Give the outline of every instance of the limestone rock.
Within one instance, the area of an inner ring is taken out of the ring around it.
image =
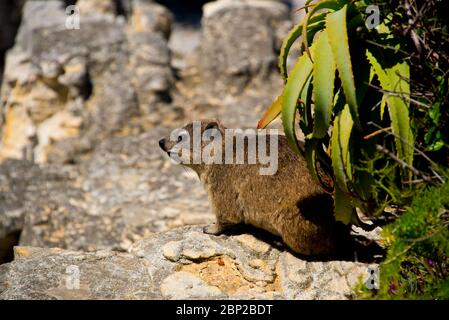
[[[171,93],[174,83],[174,75],[171,66],[171,53],[168,45],[168,41],[171,31],[173,17],[169,10],[158,4],[146,1],[133,1],[132,13],[128,24],[127,33],[130,51],[129,58],[129,69],[133,71],[131,81],[137,93],[139,101],[139,107],[142,114],[146,115],[163,113],[162,110],[173,108],[170,104],[172,100]]]
[[[75,68],[64,68],[54,60],[42,60],[34,63],[31,56],[16,47],[7,54],[5,77],[2,90],[2,99],[4,104],[2,109],[5,119],[1,128],[2,133],[0,145],[0,161],[10,158],[26,159],[44,163],[47,159],[47,150],[59,141],[79,135],[81,126],[84,122],[83,117],[79,115],[79,109],[83,109],[84,102],[82,96],[87,79],[83,63]],[[57,80],[65,77],[64,81]]]
[[[332,299],[355,298],[354,294],[352,290],[357,284],[359,280],[367,278],[368,274],[367,271],[368,265],[344,261],[314,262],[308,262],[297,259],[289,253],[284,253],[280,256],[278,268],[286,299],[316,300]]]
[[[36,165],[28,161],[8,160],[0,165],[0,239],[11,233],[23,230],[25,212],[29,210],[36,209],[39,201],[45,201],[45,198],[38,199],[47,191],[62,190],[62,186],[68,182],[64,180],[70,177],[70,173],[67,169],[63,170],[49,170],[44,172]]]
[[[209,298],[214,298],[219,297],[223,295],[221,291],[217,287],[211,286],[207,284],[199,278],[191,273],[181,271],[173,274],[164,279],[161,284],[160,289],[161,293],[164,298],[172,299],[176,299]]]
[[[155,129],[135,137],[117,137],[100,144],[89,159],[79,166],[44,165],[40,167],[23,161],[8,161],[0,166],[0,173],[3,173],[5,202],[0,201],[2,211],[0,215],[0,239],[11,232],[23,230],[20,240],[21,245],[49,247],[59,247],[74,250],[90,251],[107,248],[125,250],[134,242],[154,233],[185,225],[213,223],[214,217],[209,208],[206,194],[197,177],[170,162],[159,150],[157,140],[166,133],[160,129]],[[13,204],[9,205],[8,199],[17,199]],[[13,186],[19,182],[25,187]],[[2,233],[2,223],[6,231]],[[12,174],[15,178],[9,178]]]
[[[353,297],[352,287],[356,284],[359,276],[363,278],[369,276],[366,272],[367,264],[342,261],[318,262],[307,262],[279,250],[249,234],[217,237],[203,234],[200,227],[186,227],[158,234],[152,237],[138,242],[131,247],[130,252],[142,258],[154,262],[151,273],[156,282],[160,282],[166,291],[167,283],[172,284],[175,278],[180,287],[173,286],[169,297],[180,295],[184,298],[197,298],[196,292],[188,293],[182,287],[185,282],[192,282],[201,287],[207,285],[206,289],[218,288],[226,298],[247,298],[251,297],[268,298],[284,298],[345,299]],[[260,246],[248,246],[242,245],[242,238],[247,243],[262,245]],[[167,275],[167,270],[175,271],[179,276]],[[186,272],[196,277],[185,279]],[[263,245],[268,246],[268,251],[260,250]],[[209,298],[214,298],[216,294],[210,294]],[[200,283],[197,278],[202,279]]]
[[[174,76],[170,65],[171,57],[167,42],[162,35],[151,33],[139,32],[137,33],[129,33],[128,38],[131,51],[129,61],[129,68],[134,71],[131,80],[139,98],[139,107],[142,114],[159,113],[157,108],[160,103],[165,103],[162,108],[172,108],[167,104],[171,102],[170,92],[174,82]]]
[[[214,217],[210,212],[206,194],[197,177],[186,171],[181,167],[174,165],[160,152],[157,142],[166,131],[159,129],[154,129],[135,137],[117,137],[103,143],[96,149],[90,160],[83,164],[83,170],[85,178],[82,187],[88,198],[88,209],[94,216],[107,212],[113,212],[124,217],[127,227],[129,239],[125,242],[131,243],[153,232],[165,231],[171,228],[188,224],[209,223],[213,221]],[[190,219],[185,213],[189,213],[195,217]]]
[[[5,120],[0,126],[0,161],[9,158],[26,159],[39,162],[76,163],[81,161],[102,141],[114,135],[137,133],[161,125],[175,127],[185,121],[195,118],[213,117],[220,118],[231,127],[255,127],[257,120],[278,92],[281,84],[274,69],[278,45],[277,32],[289,23],[286,6],[279,2],[255,0],[235,1],[224,0],[208,4],[204,10],[204,28],[200,55],[196,67],[202,70],[200,80],[200,99],[189,99],[193,91],[182,74],[179,82],[172,67],[171,53],[167,43],[173,18],[167,8],[149,1],[114,1],[114,10],[110,9],[111,1],[94,2],[82,0],[79,4],[82,17],[79,30],[67,28],[64,1],[44,1],[28,1],[23,10],[23,17],[15,47],[8,52],[1,96],[0,114]],[[259,90],[249,90],[251,83],[259,83],[264,87]],[[243,90],[248,94],[240,98],[234,94]],[[102,36],[98,37],[97,30],[102,30]],[[221,99],[220,94],[225,94],[227,99]],[[211,89],[217,85],[218,93]],[[236,23],[236,19],[242,19],[242,23]],[[119,12],[127,17],[127,22]]]
[[[61,1],[29,1],[24,5],[22,22],[15,46],[8,54],[6,62],[5,79],[2,90],[2,98],[5,103],[2,113],[15,115],[5,120],[0,148],[0,158],[26,158],[40,162],[45,162],[51,147],[59,141],[81,134],[81,124],[88,126],[89,114],[93,113],[86,109],[85,101],[88,97],[91,84],[95,79],[99,84],[98,92],[103,92],[97,77],[106,65],[100,65],[100,61],[118,67],[120,59],[125,61],[121,64],[126,67],[126,55],[114,52],[114,43],[118,47],[127,40],[119,22],[110,17],[104,16],[86,17],[83,21],[83,29],[75,30],[69,29],[65,24],[67,16]],[[61,116],[72,119],[67,127],[61,124]],[[19,113],[29,115],[28,122],[16,117]],[[122,100],[119,107],[128,109],[130,105],[126,100]],[[109,101],[112,113],[123,114],[120,110],[114,110],[115,105]],[[109,123],[113,130],[117,122],[112,115]],[[98,37],[95,31],[99,28],[104,31],[103,37]],[[108,46],[109,56],[100,49]],[[56,135],[49,137],[51,131],[58,131]],[[87,55],[89,49],[96,54]],[[126,98],[126,94],[119,96]],[[127,82],[124,78],[121,83]]]
[[[75,13],[82,16],[78,29],[67,26],[68,15],[63,1],[54,0],[50,1],[27,1],[23,9],[23,17],[15,47],[7,53],[5,71],[5,80],[2,84],[0,113],[5,120],[0,126],[0,162],[7,158],[27,159],[42,163],[49,161],[63,163],[79,161],[80,157],[109,136],[116,134],[132,121],[143,123],[140,127],[153,127],[162,119],[177,119],[179,111],[168,105],[171,101],[170,93],[174,79],[170,64],[170,53],[167,44],[172,18],[170,12],[162,6],[146,1],[119,1],[106,0],[98,1],[78,1]],[[129,18],[129,23],[119,14],[122,10]],[[156,117],[148,122],[144,115]],[[159,112],[158,103],[164,104]],[[98,30],[102,30],[102,35],[98,37]]]
[[[0,299],[149,299],[157,297],[152,292],[152,280],[148,270],[149,262],[124,253],[105,252],[87,253],[68,251],[57,249],[43,249],[28,247],[16,247],[16,260],[11,264],[0,265]]]
[[[99,0],[95,1],[83,0],[77,0],[76,4],[78,8],[80,15],[85,15],[106,14],[115,15],[116,13],[116,8],[115,4],[113,0]]]
[[[34,241],[41,244],[46,240],[50,246],[61,242],[60,238],[66,236],[60,222],[54,221],[56,231],[50,238],[46,228],[41,224],[52,214],[62,219],[64,214],[72,214],[76,215],[80,212],[74,206],[75,201],[80,201],[81,196],[73,186],[77,178],[76,170],[70,167],[53,167],[43,170],[37,165],[27,161],[8,160],[0,165],[0,264],[12,246],[16,244],[19,240],[24,241],[29,235],[28,224],[38,225],[37,230],[39,236]]]
[[[353,297],[353,286],[360,280],[368,277],[367,264],[341,261],[321,262],[308,262],[273,247],[267,252],[263,253],[242,245],[237,236],[212,236],[202,233],[201,227],[184,227],[156,234],[134,244],[127,253],[119,253],[111,251],[99,251],[87,253],[56,249],[48,249],[29,247],[15,247],[15,261],[0,266],[0,299],[181,299],[237,299],[241,298],[280,299],[347,299]],[[167,252],[179,252],[167,259]],[[193,248],[198,254],[191,254]],[[251,235],[245,235],[248,241]],[[214,254],[210,254],[213,247]]]
[[[219,94],[224,92],[232,94],[238,94],[248,87],[256,85],[262,85],[274,78],[278,51],[280,46],[278,33],[280,28],[285,32],[290,25],[289,13],[287,5],[274,1],[252,0],[221,0],[208,3],[203,7],[202,34],[200,61],[200,70],[203,83],[207,85],[208,89]]]
[[[140,0],[135,0],[133,3],[132,14],[130,18],[130,31],[134,33],[159,33],[168,39],[170,35],[173,17],[170,11],[164,7],[156,3],[150,1]]]

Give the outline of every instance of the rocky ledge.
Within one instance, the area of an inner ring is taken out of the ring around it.
[[[157,234],[137,242],[126,253],[108,250],[102,250],[89,253],[52,248],[22,247],[15,247],[15,261],[0,266],[0,299],[6,299],[258,299],[346,299],[354,297],[353,287],[367,276],[368,264],[342,261],[330,261],[326,262],[301,260],[290,253],[248,234],[212,236],[203,233],[201,226],[179,228]]]

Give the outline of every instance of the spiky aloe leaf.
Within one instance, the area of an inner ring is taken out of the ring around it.
[[[281,76],[284,81],[286,81],[288,76],[287,71],[287,61],[289,52],[294,42],[302,35],[303,25],[303,20],[301,22],[295,25],[289,32],[287,36],[284,40],[281,47],[280,51],[279,60],[279,67]],[[310,21],[311,28],[309,32],[310,36],[324,27],[323,22],[325,18],[325,13],[321,14],[316,14]]]
[[[352,177],[352,172],[350,159],[349,146],[350,138],[353,126],[353,120],[347,103],[343,108],[342,112],[337,115],[334,121],[331,142],[332,153],[331,155],[334,174],[337,183],[342,191],[348,193],[349,191],[348,184]]]
[[[312,42],[317,33],[321,32],[325,27],[325,17],[327,13],[322,13],[318,15],[320,16],[318,17],[322,17],[320,20],[314,23],[310,23],[307,28],[307,41],[306,39],[307,44]],[[304,40],[301,47],[300,55],[301,54],[303,54],[305,50]]]
[[[395,141],[398,157],[405,160],[408,164],[412,164],[414,151],[413,148],[414,140],[410,125],[408,105],[402,97],[410,94],[410,89],[409,85],[405,79],[409,79],[409,65],[405,62],[399,63],[390,68],[384,69],[371,52],[367,51],[367,57],[375,72],[383,89],[387,91],[382,100],[383,105],[384,97],[387,104],[392,124],[392,129],[396,136]],[[393,91],[393,95],[389,93]]]
[[[300,148],[298,147],[295,129],[295,123],[296,125],[295,117],[298,100],[303,90],[308,80],[311,75],[312,69],[312,63],[310,59],[307,55],[302,55],[298,60],[295,65],[288,78],[284,88],[282,107],[282,123],[287,140],[290,146],[295,152],[300,153]]]
[[[274,119],[278,117],[281,112],[282,106],[282,94],[277,97],[269,108],[265,112],[260,120],[259,120],[257,128],[262,129],[269,125]]]
[[[279,60],[279,64],[280,74],[283,80],[286,81],[288,76],[287,73],[287,64],[288,54],[292,45],[299,37],[302,33],[302,27],[303,29],[302,20],[301,23],[296,24],[290,31],[287,36],[284,40],[281,47],[280,51]]]
[[[313,93],[315,106],[313,134],[313,137],[317,138],[321,138],[325,136],[329,128],[332,113],[334,93],[334,86],[335,72],[336,68],[331,48],[329,44],[327,31],[324,29],[318,37],[315,43],[314,49],[312,53],[314,61],[313,66]]]
[[[305,50],[311,59],[312,59],[312,57],[309,49],[307,33],[309,24],[310,24],[310,20],[317,11],[322,10],[333,10],[331,11],[337,10],[341,8],[341,5],[339,1],[333,0],[324,0],[326,1],[321,1],[317,2],[315,6],[308,12],[304,19],[302,31],[303,42],[305,49]]]
[[[346,20],[347,4],[343,8],[327,15],[326,20],[326,29],[328,33],[329,41],[342,85],[346,99],[346,101],[349,105],[353,120],[356,127],[360,128],[360,124],[358,114],[358,105],[353,73],[348,38]]]
[[[392,123],[392,131],[401,138],[396,138],[396,143],[399,150],[399,156],[403,158],[407,163],[412,164],[413,160],[414,151],[413,147],[414,143],[414,138],[410,126],[409,109],[408,104],[403,97],[409,96],[410,92],[410,88],[408,82],[404,79],[409,79],[409,66],[405,61],[387,70],[388,77],[390,78],[391,87],[390,91],[400,93],[400,96],[389,96],[388,98],[389,112]]]

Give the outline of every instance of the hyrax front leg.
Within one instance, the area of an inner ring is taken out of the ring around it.
[[[236,199],[238,195],[233,189],[227,189],[223,190],[223,186],[230,186],[224,181],[220,181],[220,183],[215,183],[211,185],[208,191],[212,210],[216,217],[216,223],[208,226],[203,229],[204,233],[215,235],[219,235],[233,226],[242,222],[242,210],[237,207],[236,203]]]
[[[203,232],[207,234],[214,235],[219,235],[221,234],[232,226],[234,224],[231,224],[221,223],[217,221],[216,223],[209,225],[203,228]]]
[[[240,223],[241,223],[241,219],[239,219],[237,215],[233,214],[232,214],[217,207],[213,207],[216,217],[216,223],[206,226],[203,230],[204,233],[214,235],[219,235],[223,233],[223,232]]]

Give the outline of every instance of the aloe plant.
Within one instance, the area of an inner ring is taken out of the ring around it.
[[[373,202],[372,182],[375,178],[365,167],[367,158],[373,157],[380,149],[398,164],[398,174],[401,184],[412,179],[414,152],[414,142],[409,115],[409,66],[401,49],[385,25],[380,25],[370,31],[365,25],[366,1],[332,0],[323,0],[313,3],[309,1],[305,4],[306,15],[288,34],[282,45],[279,60],[280,73],[285,83],[282,92],[259,121],[259,128],[265,127],[280,115],[285,134],[291,148],[300,153],[295,129],[298,123],[305,136],[305,156],[312,175],[320,181],[324,171],[332,178],[336,220],[346,223],[359,223],[355,210],[356,206],[368,212]],[[298,41],[302,50],[292,70],[287,72],[287,59],[292,45]]]

